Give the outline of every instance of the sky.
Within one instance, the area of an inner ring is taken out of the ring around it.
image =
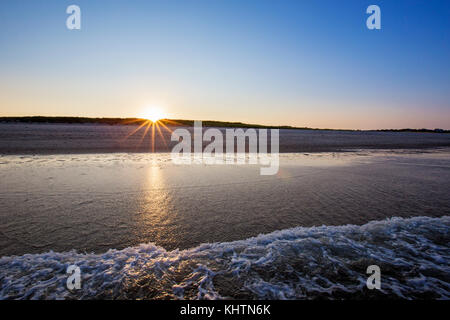
[[[408,1],[350,0],[343,1],[233,0],[155,0],[137,1],[47,0],[43,1],[1,0],[0,8],[0,116],[31,116],[142,117],[149,108],[158,107],[167,118],[231,121],[262,124],[352,129],[417,128],[450,128],[450,1]],[[81,30],[69,30],[66,26],[66,8],[74,3],[81,8]],[[381,30],[368,30],[366,8],[373,3],[381,8]]]

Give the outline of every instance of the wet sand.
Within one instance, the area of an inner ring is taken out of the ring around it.
[[[172,126],[168,130],[161,126],[159,131],[155,129],[153,142],[152,140],[152,130],[148,130],[144,136],[145,127],[130,135],[138,127],[131,125],[96,125],[88,124],[84,125],[44,124],[12,124],[0,123],[0,154],[49,154],[132,152],[170,152],[175,142],[170,141]],[[280,152],[333,152],[361,149],[393,149],[450,147],[450,134],[441,133],[391,132],[357,131],[298,130],[281,129],[280,134]],[[224,132],[224,128],[219,129]]]

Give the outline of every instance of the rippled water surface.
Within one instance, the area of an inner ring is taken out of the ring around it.
[[[450,154],[448,148],[432,151],[359,151],[342,153],[280,154],[280,170],[276,176],[261,176],[256,165],[174,165],[169,154],[107,154],[11,156],[0,156],[0,294],[0,298],[240,298],[285,299],[312,298],[450,298],[450,252],[449,248],[450,178]],[[365,286],[367,265],[378,264],[383,272],[382,291],[368,291]],[[82,291],[71,292],[66,289],[66,270],[71,263],[80,266],[83,277]]]
[[[298,226],[361,224],[394,216],[407,217],[424,215],[437,217],[450,214],[450,157],[448,151],[427,153],[397,152],[368,152],[309,154],[283,154],[280,159],[281,167],[276,176],[260,176],[258,166],[242,165],[174,165],[169,154],[114,154],[35,156],[4,156],[0,158],[0,255],[6,255],[77,249],[81,252],[104,252],[111,248],[119,249],[150,242],[170,250],[178,248],[185,249],[205,243],[239,240],[265,233]]]

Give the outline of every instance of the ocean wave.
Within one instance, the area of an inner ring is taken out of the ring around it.
[[[420,217],[410,218],[392,218],[381,221],[373,221],[362,226],[348,225],[343,226],[297,227],[234,242],[204,244],[191,249],[168,251],[152,244],[143,244],[121,250],[112,249],[102,254],[82,254],[74,251],[61,253],[52,252],[0,258],[0,299],[268,299],[350,299],[393,298],[450,299],[450,261],[449,238],[450,216],[439,218]],[[68,266],[73,264],[80,266],[82,289],[71,291],[66,288]],[[381,290],[369,290],[366,286],[367,275],[366,270],[369,265],[378,265],[381,270]]]

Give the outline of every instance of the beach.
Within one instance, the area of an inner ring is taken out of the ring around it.
[[[52,154],[85,153],[136,152],[171,152],[172,148],[176,143],[171,140],[171,132],[180,127],[174,126],[161,126],[152,133],[152,129],[147,131],[145,126],[140,128],[136,125],[71,124],[35,124],[13,123],[0,123],[0,154]],[[373,149],[400,149],[450,147],[450,135],[446,133],[396,132],[363,131],[280,129],[280,152],[337,152],[364,148]],[[223,133],[227,128],[218,128]],[[185,128],[192,132],[192,127]],[[155,136],[153,142],[151,136]]]
[[[282,299],[339,298],[450,298],[449,214],[450,210],[450,148],[446,147],[449,135],[410,133],[380,133],[338,132],[335,139],[326,132],[297,131],[280,134],[280,147],[297,148],[297,152],[283,152],[280,156],[280,169],[275,176],[261,176],[257,165],[176,165],[167,152],[119,152],[121,147],[109,145],[123,128],[104,126],[57,126],[47,130],[47,125],[33,125],[0,137],[0,222],[0,298],[157,298],[215,299],[219,298]],[[382,292],[370,295],[365,287],[365,265],[378,264],[387,273]],[[68,292],[61,283],[66,279],[65,269],[72,263],[79,265],[84,275],[83,289],[78,292]],[[341,151],[307,152],[303,148],[310,150],[332,149]],[[370,141],[375,147],[370,149],[362,141]],[[68,141],[57,149],[57,141]],[[105,138],[108,131],[113,138]]]

